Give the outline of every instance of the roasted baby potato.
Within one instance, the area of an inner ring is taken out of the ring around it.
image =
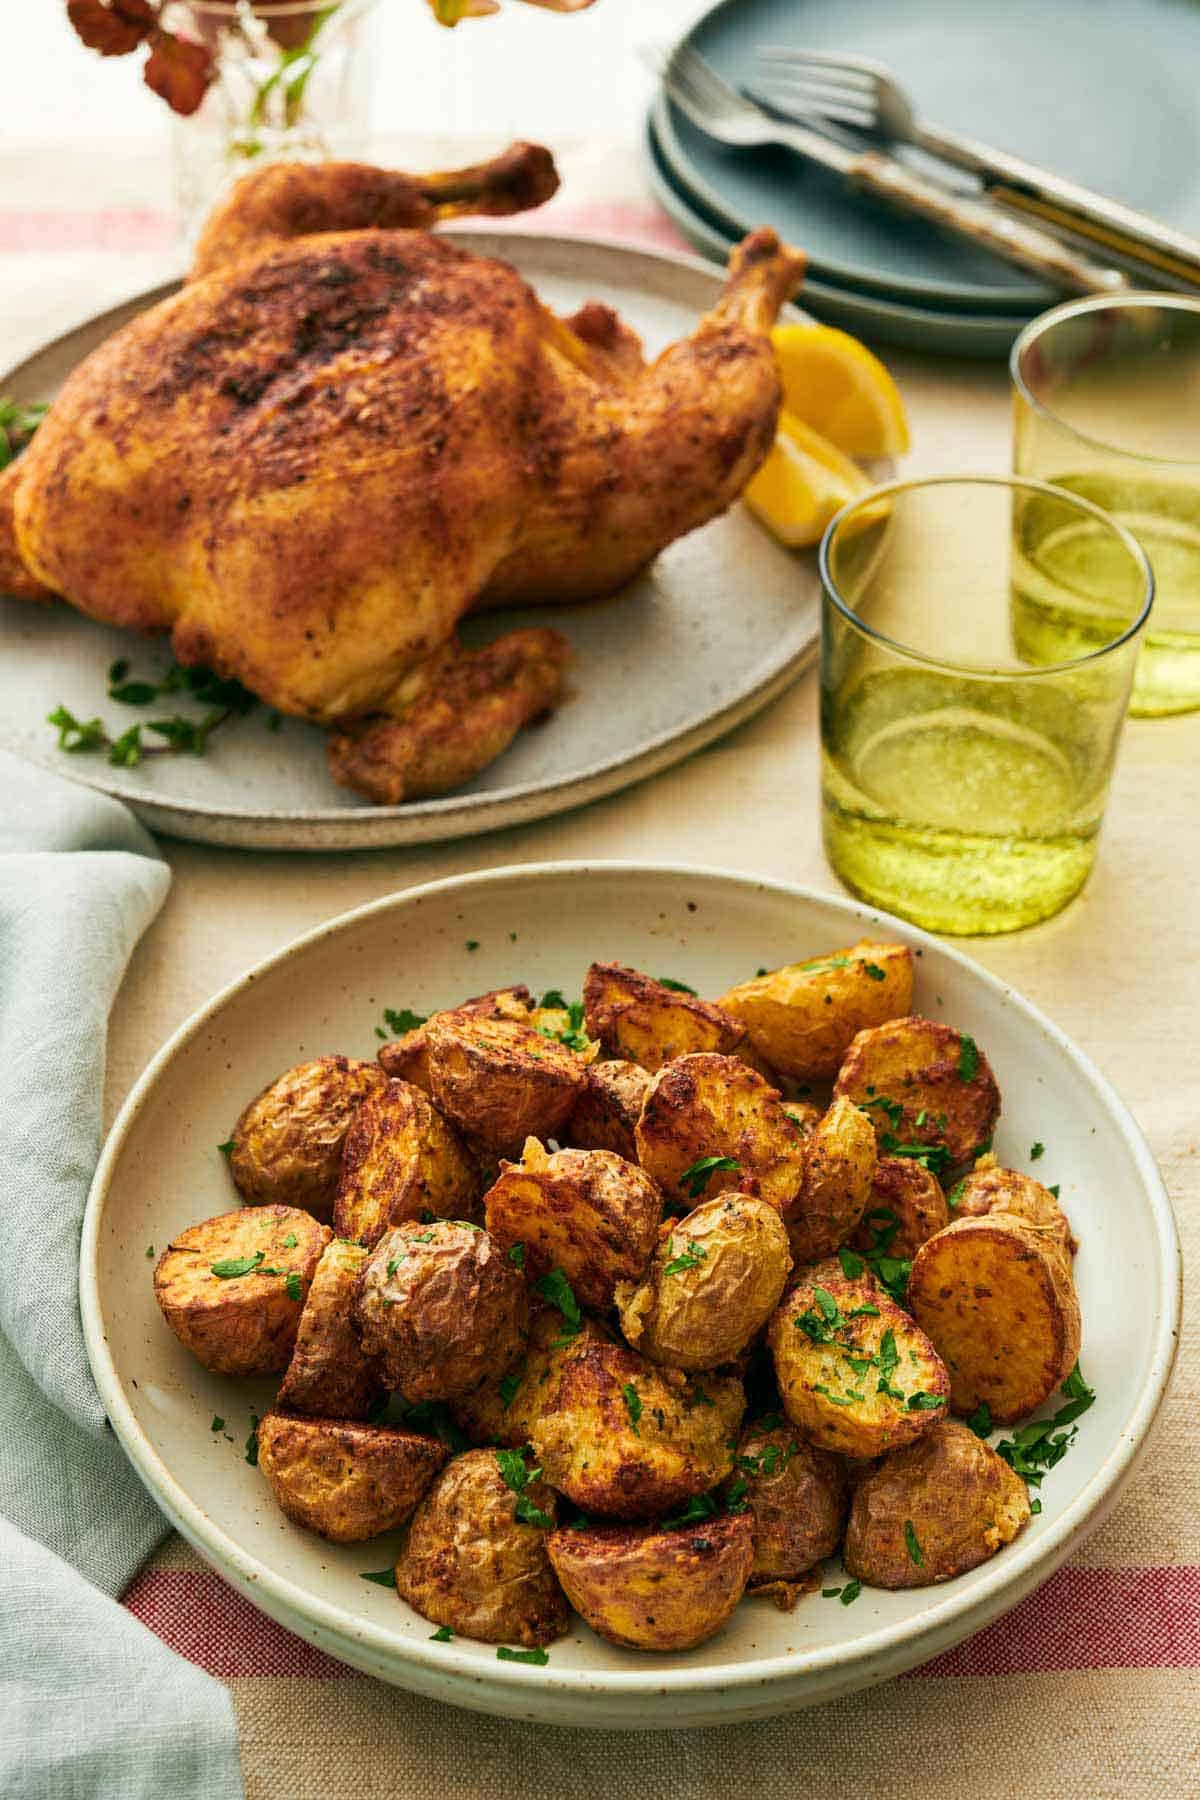
[[[778,1303],[791,1267],[786,1229],[776,1210],[764,1200],[728,1191],[696,1207],[663,1235],[641,1283],[626,1283],[617,1292],[622,1331],[630,1345],[653,1362],[692,1371],[706,1370],[734,1359],[766,1323]]]
[[[587,1065],[577,1053],[521,1022],[500,1018],[474,1017],[451,1022],[430,1022],[428,1058],[433,1100],[475,1147],[492,1156],[518,1156],[527,1137],[557,1137],[585,1083]]]
[[[883,1589],[915,1588],[950,1580],[981,1564],[1016,1537],[1031,1516],[1025,1484],[991,1447],[960,1422],[942,1418],[916,1442],[890,1455],[860,1483],[854,1494],[843,1552],[845,1567],[850,1576]]]
[[[955,1218],[1001,1213],[1020,1217],[1040,1233],[1045,1231],[1066,1254],[1073,1255],[1077,1245],[1068,1220],[1051,1190],[1029,1175],[998,1166],[994,1158],[987,1156],[977,1162],[974,1169],[953,1191]]]
[[[726,1502],[748,1507],[754,1526],[754,1558],[748,1585],[753,1592],[774,1598],[782,1610],[788,1610],[803,1589],[802,1576],[835,1552],[841,1542],[847,1510],[847,1482],[843,1460],[807,1443],[787,1424],[766,1429],[751,1424],[739,1441],[734,1474],[725,1485]]]
[[[565,1363],[554,1399],[532,1426],[531,1442],[546,1479],[590,1515],[631,1520],[656,1518],[679,1509],[693,1496],[709,1490],[729,1472],[745,1399],[738,1379],[707,1373],[702,1382],[661,1370],[631,1350],[616,1344],[592,1343]]]
[[[342,1420],[366,1419],[383,1394],[383,1384],[362,1349],[353,1321],[353,1303],[359,1277],[368,1257],[366,1249],[337,1239],[327,1245],[317,1265],[299,1321],[295,1347],[275,1404],[281,1411]]]
[[[453,1023],[463,1018],[480,1017],[508,1018],[527,1023],[532,1006],[532,996],[526,986],[519,984],[514,987],[492,991],[469,999],[456,1007],[436,1013],[393,1041],[383,1044],[378,1051],[379,1063],[389,1076],[405,1081],[420,1088],[428,1094],[432,1092],[428,1062],[428,1027],[435,1023]]]
[[[801,1189],[806,1164],[805,1135],[801,1125],[788,1113],[778,1092],[734,1056],[699,1054],[680,1057],[655,1076],[636,1129],[637,1156],[643,1168],[673,1200],[691,1202],[732,1188],[765,1199],[785,1216]],[[728,1168],[707,1166],[719,1159],[730,1159]]]
[[[477,1213],[481,1184],[476,1166],[457,1134],[418,1086],[391,1079],[362,1103],[348,1130],[342,1151],[333,1216],[336,1233],[371,1247],[388,1227],[432,1217],[471,1220]]]
[[[860,1457],[877,1455],[897,1448],[922,1434],[946,1410],[951,1380],[933,1344],[866,1269],[854,1279],[844,1275],[837,1257],[805,1269],[802,1280],[788,1292],[770,1323],[769,1336],[780,1394],[787,1417],[818,1447]]]
[[[465,1223],[438,1221],[422,1230],[413,1225],[391,1229],[376,1245],[360,1275],[355,1301],[355,1314],[365,1355],[377,1359],[386,1386],[411,1402],[451,1399],[471,1391],[490,1373],[503,1374],[522,1355],[528,1328],[528,1293],[518,1270],[485,1231]]]
[[[527,1140],[520,1163],[501,1162],[499,1176],[484,1200],[488,1232],[504,1250],[523,1243],[525,1273],[534,1278],[560,1268],[581,1304],[600,1313],[611,1309],[617,1282],[639,1278],[656,1244],[663,1203],[656,1186],[640,1168],[609,1151],[569,1149],[550,1154],[536,1138]]]
[[[636,1161],[635,1129],[651,1080],[647,1071],[631,1061],[596,1062],[588,1070],[584,1086],[574,1106],[566,1128],[567,1141],[578,1148],[610,1150],[630,1161]]]
[[[155,1295],[167,1323],[180,1341],[208,1370],[224,1375],[261,1376],[285,1370],[293,1352],[303,1306],[315,1270],[331,1233],[305,1210],[271,1204],[234,1211],[189,1227],[173,1240],[159,1259],[154,1272]]]
[[[299,1207],[326,1221],[331,1218],[343,1143],[356,1110],[369,1095],[384,1085],[384,1076],[377,1064],[331,1054],[298,1065],[284,1072],[246,1107],[234,1128],[229,1161],[234,1183],[245,1199],[254,1204],[273,1203]]]
[[[714,1635],[730,1616],[744,1591],[753,1556],[753,1529],[749,1515],[724,1515],[673,1530],[643,1524],[556,1530],[549,1535],[546,1549],[568,1599],[592,1629],[612,1643],[637,1649],[664,1651],[689,1649]]]
[[[520,1448],[530,1441],[535,1423],[556,1395],[559,1378],[566,1363],[592,1341],[611,1341],[610,1334],[597,1321],[584,1317],[578,1330],[572,1333],[565,1325],[562,1314],[553,1307],[543,1307],[532,1320],[526,1353],[506,1375],[489,1375],[481,1385],[449,1405],[455,1422],[473,1444]]]
[[[416,1512],[396,1568],[398,1595],[430,1622],[481,1641],[538,1647],[554,1640],[567,1630],[569,1612],[547,1554],[548,1530],[517,1518],[518,1495],[552,1524],[556,1516],[556,1497],[544,1482],[536,1479],[510,1486],[495,1451],[480,1449],[464,1453],[449,1462]]]
[[[1000,1113],[1000,1093],[985,1055],[971,1038],[945,1025],[913,1014],[857,1033],[839,1069],[834,1095],[847,1097],[869,1112],[884,1154],[897,1142],[939,1147],[946,1169],[962,1165],[987,1149]]]
[[[1013,1215],[994,1213],[957,1220],[923,1244],[914,1258],[907,1303],[949,1370],[953,1411],[970,1415],[985,1401],[996,1424],[1013,1423],[1036,1409],[1070,1373],[1079,1355],[1081,1320],[1069,1259],[1058,1243],[1054,1228],[1036,1227]]]
[[[909,1013],[913,988],[913,954],[907,946],[872,943],[865,940],[845,950],[781,968],[740,984],[722,997],[719,1005],[746,1027],[751,1042],[774,1070],[800,1081],[832,1080],[857,1032]]]
[[[745,1037],[745,1028],[717,1007],[692,995],[674,990],[637,971],[617,964],[592,964],[582,987],[586,1025],[590,1037],[598,1038],[609,1055],[631,1061],[653,1073],[680,1056],[703,1052],[732,1053]]]
[[[294,1418],[274,1411],[261,1419],[257,1428],[258,1464],[284,1513],[296,1523],[335,1543],[356,1543],[398,1527],[406,1520],[446,1460],[448,1452],[434,1439],[390,1428],[327,1418]]]
[[[784,1214],[793,1257],[798,1265],[828,1256],[848,1239],[859,1223],[868,1202],[877,1159],[875,1135],[868,1117],[850,1101],[838,1098],[805,1137],[806,1159],[803,1182],[798,1197]]]
[[[899,1259],[911,1259],[924,1241],[948,1224],[949,1214],[945,1194],[933,1174],[913,1159],[881,1156],[877,1160],[867,1205],[861,1223],[849,1241],[856,1250],[880,1250]]]

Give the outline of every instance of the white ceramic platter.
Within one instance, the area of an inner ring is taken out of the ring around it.
[[[777,696],[811,659],[817,638],[819,585],[813,557],[788,553],[738,504],[728,514],[671,546],[642,577],[612,600],[583,606],[508,611],[467,623],[463,639],[476,645],[518,625],[545,624],[561,628],[576,652],[569,699],[547,723],[522,732],[507,753],[465,787],[445,797],[394,807],[375,807],[333,784],[326,768],[323,731],[291,719],[272,732],[266,708],[221,728],[205,757],[157,757],[129,770],[112,769],[101,757],[62,755],[45,715],[59,703],[84,720],[99,715],[120,729],[150,713],[106,701],[106,670],[119,657],[152,675],[168,666],[168,649],[94,622],[66,607],[0,601],[0,746],[121,797],[154,829],[169,835],[228,845],[318,851],[436,842],[528,822],[601,797],[665,769],[747,719]],[[512,262],[556,311],[569,312],[591,297],[610,303],[641,333],[649,355],[690,332],[719,292],[723,276],[698,258],[652,252],[601,241],[470,230],[447,234],[457,243]],[[52,398],[72,368],[115,329],[175,289],[171,283],[90,320],[0,377],[0,393],[31,401]]]
[[[1171,1372],[1179,1305],[1179,1258],[1172,1214],[1155,1165],[1133,1119],[1095,1068],[1035,1009],[953,949],[852,902],[718,871],[604,863],[525,866],[418,887],[346,915],[265,962],[210,1003],[161,1050],[130,1096],[108,1140],[91,1194],[82,1243],[82,1309],[91,1361],[109,1417],[146,1485],[176,1526],[225,1577],[269,1615],[346,1663],[429,1696],[513,1718],[619,1727],[678,1727],[760,1717],[820,1701],[894,1675],[944,1650],[1006,1610],[1048,1576],[1112,1503],[1144,1447]],[[396,1538],[338,1550],[288,1523],[241,1451],[252,1413],[269,1404],[270,1387],[209,1376],[162,1323],[153,1297],[148,1247],[238,1201],[218,1147],[246,1100],[291,1062],[326,1051],[372,1056],[383,1006],[428,1010],[516,979],[577,993],[589,960],[616,958],[716,994],[749,973],[856,940],[866,930],[910,942],[918,952],[917,1007],[969,1030],[989,1054],[1005,1100],[996,1146],[1003,1160],[1024,1168],[1035,1140],[1048,1145],[1037,1172],[1058,1183],[1081,1244],[1076,1268],[1083,1313],[1082,1369],[1098,1394],[1069,1452],[1042,1486],[1043,1511],[1016,1542],[983,1567],[944,1587],[895,1594],[866,1589],[851,1607],[810,1595],[788,1615],[763,1602],[744,1602],[717,1638],[687,1654],[643,1655],[610,1647],[581,1625],[553,1646],[545,1668],[499,1662],[494,1648],[461,1639],[445,1644],[389,1590],[359,1578],[394,1557]],[[209,1428],[214,1414],[227,1421],[234,1443]]]

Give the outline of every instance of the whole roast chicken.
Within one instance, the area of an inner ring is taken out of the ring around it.
[[[170,633],[175,657],[236,679],[276,710],[327,725],[334,778],[378,802],[395,803],[455,788],[499,755],[523,724],[552,710],[563,693],[568,645],[551,629],[516,630],[471,653],[456,644],[457,622],[474,609],[587,600],[622,587],[667,544],[729,506],[771,446],[781,396],[768,331],[802,276],[802,259],[762,229],[735,248],[724,293],[693,334],[647,365],[637,336],[600,302],[560,320],[509,264],[455,247],[427,229],[450,215],[513,213],[546,200],[558,183],[548,151],[519,143],[486,165],[419,178],[354,164],[276,165],[243,178],[207,222],[185,287],[117,332],[74,370],[25,453],[0,478],[0,590],[33,599],[58,595],[94,618],[147,633]]]

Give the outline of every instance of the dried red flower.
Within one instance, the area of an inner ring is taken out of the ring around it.
[[[123,55],[132,51],[155,30],[158,16],[148,0],[68,0],[67,10],[69,21],[85,44],[105,56]]]

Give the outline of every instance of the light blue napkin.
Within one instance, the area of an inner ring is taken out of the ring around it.
[[[0,1794],[31,1800],[235,1800],[242,1794],[234,1710],[226,1689],[165,1647],[114,1600],[167,1529],[107,1425],[86,1359],[78,1306],[78,1245],[87,1191],[99,1152],[107,1015],[131,952],[164,901],[170,877],[148,836],[120,804],[0,753],[0,1182],[5,1226],[0,1285]]]

